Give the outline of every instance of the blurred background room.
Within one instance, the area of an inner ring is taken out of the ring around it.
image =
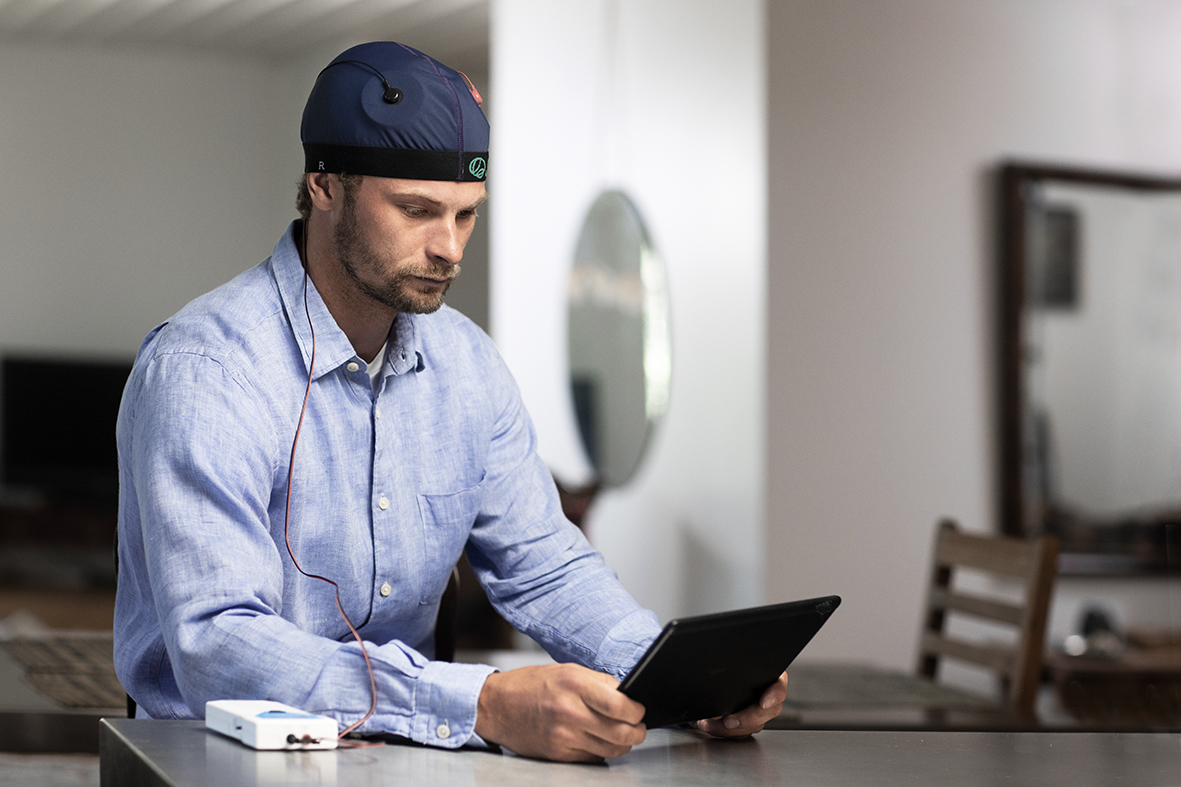
[[[516,377],[539,433],[540,449],[586,532],[640,603],[669,618],[836,593],[844,604],[802,656],[801,662],[852,662],[913,673],[938,520],[953,517],[969,533],[1034,537],[1047,529],[1004,502],[1010,476],[1032,471],[1004,442],[1033,439],[1006,426],[1006,384],[1020,364],[1004,347],[1014,308],[1007,285],[1001,171],[1009,163],[1181,179],[1181,2],[1150,0],[332,0],[7,0],[0,9],[0,338],[4,483],[0,506],[0,713],[10,725],[115,711],[70,704],[68,691],[102,691],[102,679],[54,679],[26,643],[67,633],[109,642],[114,593],[111,449],[89,427],[113,416],[109,402],[145,334],[190,300],[264,259],[294,214],[295,184],[303,168],[298,125],[307,94],[320,68],[350,43],[383,37],[408,43],[467,73],[483,94],[492,132],[487,206],[448,301],[489,331]],[[1130,631],[1165,644],[1178,663],[1168,690],[1177,709],[1181,666],[1181,524],[1163,517],[1146,525],[1159,549],[1145,562],[1118,545],[1102,560],[1077,559],[1082,542],[1064,539],[1045,632],[1045,653],[1059,656],[1088,613],[1099,613],[1124,648]],[[637,393],[595,411],[571,371],[580,350],[614,341],[643,379]],[[634,267],[591,271],[587,214],[603,192],[624,194]],[[1181,313],[1180,244],[1164,250],[1159,309]],[[1151,472],[1181,487],[1181,445],[1159,448]],[[618,468],[607,468],[620,418],[635,439]],[[944,676],[968,689],[993,691],[987,679],[966,668]],[[512,637],[464,641],[461,649],[528,648]],[[1156,410],[1161,432],[1181,433],[1177,405]],[[634,336],[609,335],[611,308],[631,317]],[[1041,713],[1070,724],[1048,681]],[[80,650],[69,658],[99,675],[101,658]],[[1089,257],[1083,229],[1078,256],[1085,298]]]

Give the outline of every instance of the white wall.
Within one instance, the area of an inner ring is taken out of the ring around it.
[[[274,219],[276,198],[270,120],[275,80],[271,67],[228,57],[8,44],[0,47],[0,166],[7,186],[0,191],[0,348],[132,357],[146,332],[192,298],[266,257],[283,225]]]
[[[1005,157],[1176,172],[1181,166],[1181,5],[1167,0],[1127,3],[1116,0],[989,0],[892,0],[887,4],[850,0],[774,0],[768,4],[769,151],[767,597],[774,601],[826,592],[842,593],[846,603],[807,653],[811,657],[862,658],[909,669],[912,661],[931,538],[937,516],[952,515],[974,530],[995,526],[994,307],[994,207],[991,172]],[[1110,583],[1063,580],[1051,624],[1055,637],[1066,632],[1085,598],[1111,597],[1127,621],[1181,622],[1164,582]]]
[[[601,188],[623,187],[644,213],[653,242],[666,263],[671,294],[673,369],[670,409],[635,480],[627,487],[602,494],[587,520],[590,536],[638,599],[663,617],[756,603],[762,598],[764,262],[765,256],[764,97],[761,4],[755,0],[721,3],[704,0],[582,0],[554,4],[545,0],[496,0],[492,7],[492,77],[496,100],[492,120],[492,334],[517,378],[539,432],[542,454],[558,475],[573,482],[586,478],[587,468],[578,443],[567,380],[564,298],[574,248],[584,214]]]

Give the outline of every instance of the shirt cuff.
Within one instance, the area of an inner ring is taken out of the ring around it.
[[[474,731],[469,738],[465,745],[470,748],[475,748],[489,750],[499,750],[500,748],[498,744],[489,743],[476,733]]]
[[[414,713],[411,730],[411,739],[424,744],[446,748],[458,748],[470,743],[477,745],[484,744],[474,733],[479,696],[487,676],[497,670],[489,665],[455,663],[430,661],[416,681],[414,693]]]

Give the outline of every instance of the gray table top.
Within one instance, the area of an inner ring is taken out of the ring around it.
[[[203,728],[203,723],[114,719],[103,721],[103,785],[145,784],[230,787],[266,784],[467,785],[489,787],[676,784],[680,787],[731,785],[828,785],[890,787],[897,785],[1100,787],[1125,784],[1140,787],[1176,787],[1181,784],[1181,735],[1161,733],[1089,733],[766,731],[752,739],[736,742],[711,740],[690,731],[651,730],[645,743],[604,765],[568,765],[534,761],[510,755],[471,750],[450,751],[402,746],[311,752],[257,752]],[[116,773],[118,761],[146,764],[133,779],[125,767]]]

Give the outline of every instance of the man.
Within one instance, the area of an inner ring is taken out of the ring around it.
[[[320,73],[301,124],[307,162],[298,203],[301,212],[264,262],[190,304],[145,339],[124,396],[118,430],[121,472],[120,563],[115,655],[119,677],[146,717],[199,718],[208,699],[264,698],[327,714],[364,732],[384,732],[442,747],[495,742],[525,755],[572,761],[617,756],[644,739],[643,707],[614,689],[659,632],[656,616],[636,605],[576,528],[565,520],[515,385],[489,339],[467,319],[442,305],[483,201],[489,132],[474,89],[461,74],[406,46],[377,42],[348,49]],[[508,671],[431,660],[434,619],[451,569],[464,550],[494,605],[512,624],[542,644],[562,664]],[[714,735],[749,735],[780,710],[784,678],[754,707],[701,727]]]

